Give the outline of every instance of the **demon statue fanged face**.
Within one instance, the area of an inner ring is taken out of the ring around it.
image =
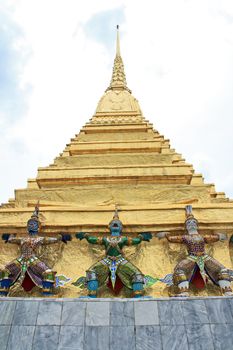
[[[37,205],[36,204],[35,209],[30,219],[28,220],[27,225],[27,229],[29,234],[32,235],[37,235],[40,229],[39,212],[39,206]]]
[[[190,217],[186,220],[185,225],[188,233],[191,234],[196,233],[198,229],[198,222],[194,217]]]
[[[109,225],[109,229],[110,229],[111,236],[120,236],[122,232],[122,224],[120,220],[112,220]]]

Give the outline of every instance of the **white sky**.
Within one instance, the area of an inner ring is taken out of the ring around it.
[[[196,171],[203,173],[206,183],[215,182],[217,191],[225,191],[228,196],[233,197],[233,55],[233,0],[147,0],[143,2],[132,0],[87,0],[83,1],[71,0],[2,0],[0,6],[0,203],[14,196],[14,188],[25,188],[27,179],[36,177],[38,166],[48,166],[74,135],[91,117],[100,98],[109,84],[115,52],[115,26],[120,23],[121,35],[121,51],[124,62],[128,86],[139,101],[144,114],[160,133],[171,140],[171,146],[184,156],[188,162],[193,164]]]

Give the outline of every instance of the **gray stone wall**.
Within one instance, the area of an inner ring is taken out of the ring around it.
[[[218,297],[198,298],[142,299],[138,300],[132,299],[60,299],[0,298],[0,350],[123,350],[189,350],[203,349],[208,350],[233,350],[233,298]]]

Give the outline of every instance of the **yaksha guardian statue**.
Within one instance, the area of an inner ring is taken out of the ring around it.
[[[123,226],[119,218],[117,210],[116,209],[113,219],[109,224],[110,236],[108,237],[98,237],[92,236],[86,233],[77,233],[76,237],[81,240],[84,238],[91,244],[99,244],[104,246],[106,251],[106,257],[89,268],[86,272],[86,280],[89,297],[96,298],[98,288],[108,281],[108,286],[115,292],[118,288],[118,290],[125,286],[133,291],[133,297],[141,297],[143,294],[144,276],[142,272],[125,258],[122,251],[124,246],[137,245],[144,241],[149,241],[152,237],[151,233],[140,233],[138,237],[132,238],[122,236],[122,230]]]
[[[21,281],[20,282],[25,291],[30,291],[35,286],[42,288],[42,293],[46,295],[52,294],[55,281],[56,272],[52,271],[49,267],[36,256],[36,250],[39,246],[51,244],[61,241],[65,243],[71,240],[71,236],[68,234],[61,234],[61,237],[40,237],[38,234],[40,228],[39,213],[39,208],[37,205],[34,212],[27,223],[28,237],[21,237],[17,238],[15,235],[5,234],[2,235],[2,239],[7,243],[16,244],[20,246],[21,254],[18,258],[7,264],[4,268],[0,270],[0,295],[7,295],[11,286],[17,281]]]
[[[217,234],[208,234],[200,235],[198,232],[198,222],[192,214],[192,206],[188,205],[186,208],[186,217],[185,226],[188,234],[183,235],[171,235],[165,232],[159,232],[156,236],[160,239],[164,237],[171,243],[181,243],[185,244],[188,252],[188,256],[177,264],[174,270],[173,277],[173,283],[179,288],[179,294],[176,296],[189,296],[189,285],[191,281],[198,288],[203,288],[208,280],[208,278],[215,284],[221,288],[223,295],[233,295],[232,290],[230,286],[231,282],[231,277],[229,273],[229,270],[205,252],[205,244],[226,240],[226,235],[221,233]]]

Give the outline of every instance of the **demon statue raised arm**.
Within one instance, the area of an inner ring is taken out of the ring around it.
[[[232,290],[230,286],[231,282],[231,277],[229,273],[229,270],[205,252],[205,244],[226,240],[226,235],[221,233],[217,234],[208,234],[200,235],[198,232],[198,222],[192,214],[192,206],[188,205],[186,208],[186,218],[185,225],[187,234],[183,235],[170,235],[165,232],[161,232],[156,235],[159,239],[166,237],[167,240],[172,243],[181,243],[185,244],[188,252],[188,256],[177,264],[175,267],[173,275],[173,283],[178,287],[179,291],[178,296],[189,296],[189,286],[190,282],[193,283],[200,288],[204,287],[209,277],[212,282],[220,287],[223,295],[233,295]]]
[[[43,295],[51,294],[55,283],[55,276],[56,272],[52,271],[49,267],[36,256],[36,250],[39,246],[56,243],[60,241],[66,242],[71,240],[71,236],[68,234],[63,234],[59,237],[41,237],[37,235],[40,229],[39,212],[38,204],[30,219],[28,220],[27,225],[28,237],[16,237],[15,235],[5,234],[2,235],[2,239],[7,243],[16,244],[20,246],[21,255],[17,258],[8,264],[2,269],[0,269],[0,295],[7,295],[11,286],[17,281],[21,281],[20,282],[25,291],[30,291],[35,286],[41,287]]]
[[[142,272],[125,258],[122,251],[124,246],[137,245],[144,241],[149,241],[152,237],[151,233],[142,233],[137,236],[139,237],[131,238],[122,235],[122,223],[119,219],[117,208],[113,218],[109,223],[110,237],[98,237],[92,236],[86,233],[77,233],[76,237],[81,240],[84,238],[91,244],[99,244],[104,246],[106,253],[105,258],[91,266],[86,272],[86,279],[89,297],[95,298],[97,295],[97,289],[107,281],[108,281],[108,285],[114,292],[117,288],[121,288],[123,285],[132,290],[133,290],[133,297],[141,297],[143,294],[144,276]]]

